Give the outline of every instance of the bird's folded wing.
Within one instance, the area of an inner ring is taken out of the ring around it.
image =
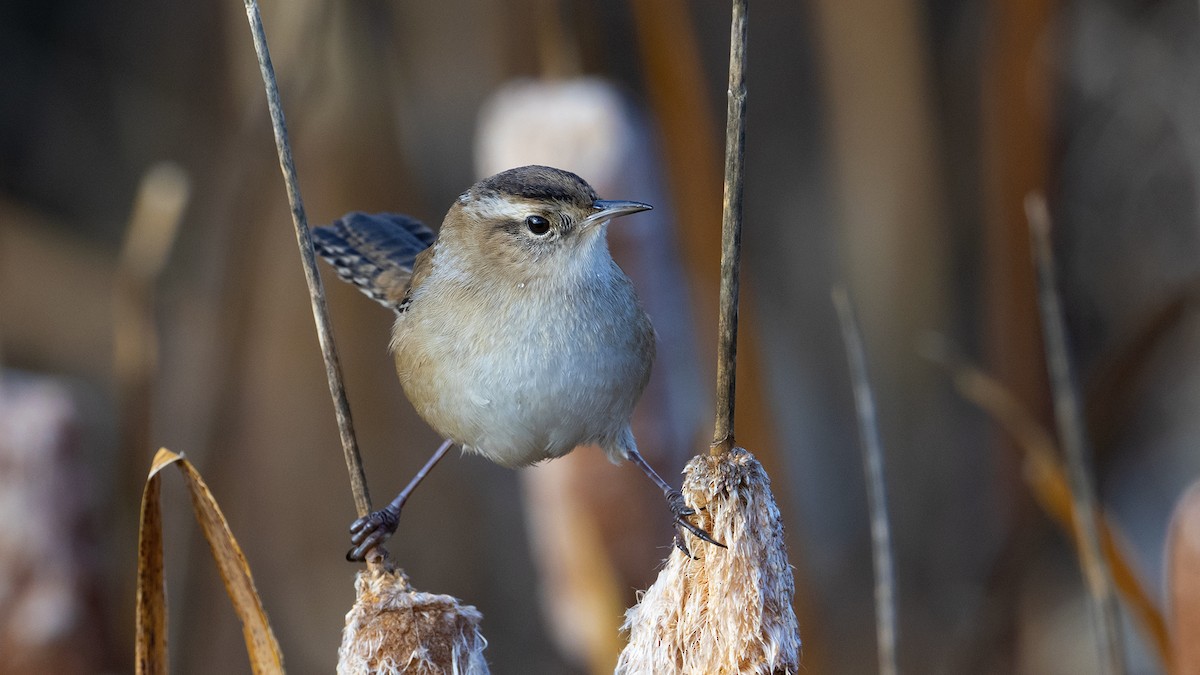
[[[387,213],[375,214],[351,212],[332,224],[312,229],[312,237],[316,251],[331,264],[341,278],[353,284],[374,300],[398,312],[403,311],[416,257],[433,243],[436,235],[420,221],[404,215]]]

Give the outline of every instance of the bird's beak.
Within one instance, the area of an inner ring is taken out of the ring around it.
[[[601,223],[618,217],[652,209],[652,205],[633,201],[607,200],[594,200],[593,207],[596,211],[587,217],[582,224],[588,226]]]

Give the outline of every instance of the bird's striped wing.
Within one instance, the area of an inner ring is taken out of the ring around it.
[[[312,229],[312,238],[317,253],[330,263],[342,279],[353,284],[374,300],[398,312],[403,311],[416,256],[433,244],[436,235],[420,221],[404,215],[387,213],[375,214],[351,212],[330,225]]]

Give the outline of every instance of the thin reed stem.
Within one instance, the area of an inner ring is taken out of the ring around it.
[[[327,310],[323,285],[317,269],[315,255],[299,187],[273,67],[269,53],[257,0],[244,0],[255,49],[263,79],[282,173],[284,178],[319,341],[324,361],[328,384],[333,402],[357,513],[360,517],[371,512],[371,504],[361,459],[357,444]]]
[[[874,400],[868,375],[864,344],[851,300],[845,288],[839,286],[833,289],[832,296],[839,318],[849,365],[859,426],[869,509],[875,584],[876,621],[879,668],[880,675],[894,675],[898,674],[897,650],[898,634],[896,617],[894,560],[887,509],[883,454]]]
[[[718,455],[734,447],[734,422],[740,253],[741,244],[746,91],[745,70],[747,31],[747,0],[733,0],[732,9],[727,114],[721,269],[718,329],[717,399],[714,438],[710,450],[711,454]]]
[[[1080,405],[1066,343],[1066,334],[1057,284],[1055,263],[1050,246],[1050,218],[1044,197],[1030,193],[1025,202],[1039,282],[1039,305],[1042,320],[1044,345],[1051,381],[1057,430],[1065,457],[1074,505],[1076,536],[1081,543],[1080,562],[1092,602],[1092,612],[1101,654],[1101,668],[1105,672],[1117,675],[1125,672],[1125,658],[1118,607],[1110,569],[1103,555],[1097,515],[1096,489],[1088,464],[1088,451]]]

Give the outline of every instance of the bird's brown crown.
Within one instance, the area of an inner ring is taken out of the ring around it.
[[[538,165],[531,165],[514,168],[504,171],[479,181],[463,197],[473,195],[476,199],[491,196],[500,196],[517,197],[530,200],[553,201],[576,205],[582,208],[589,208],[598,198],[593,188],[582,178],[571,172],[551,167]]]

